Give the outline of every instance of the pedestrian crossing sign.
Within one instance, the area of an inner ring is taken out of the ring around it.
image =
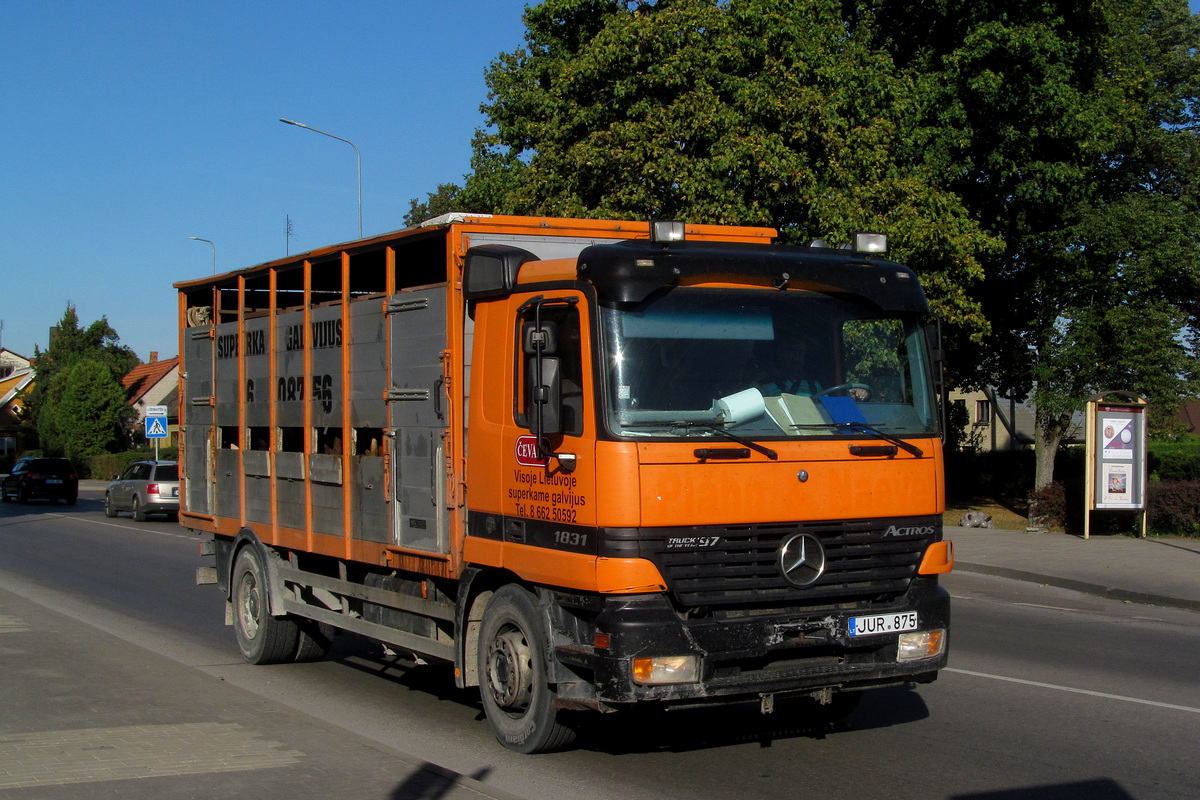
[[[145,435],[147,439],[167,438],[166,422],[166,418],[158,416],[150,417],[145,417]]]

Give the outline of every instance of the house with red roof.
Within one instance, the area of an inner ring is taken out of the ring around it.
[[[160,361],[158,351],[151,351],[149,362],[133,368],[121,381],[122,385],[126,390],[128,401],[138,412],[139,431],[148,406],[168,406],[168,438],[161,443],[165,446],[178,446],[178,406],[177,393],[179,373],[179,357],[174,357]]]
[[[19,445],[19,430],[23,409],[22,393],[29,391],[33,387],[34,371],[30,360],[0,346],[0,458],[14,455]]]

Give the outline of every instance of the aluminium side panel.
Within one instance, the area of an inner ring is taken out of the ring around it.
[[[209,324],[187,328],[184,335],[183,367],[185,396],[180,399],[180,410],[184,425],[185,510],[200,514],[212,514],[212,475],[211,452],[214,415],[212,401],[214,390],[214,345]]]
[[[268,347],[271,319],[265,316],[247,320],[244,325],[244,334],[242,350],[245,367],[245,386],[244,395],[246,406],[246,416],[245,423],[248,427],[261,428],[270,426],[270,404],[272,389],[270,378],[270,360]]]
[[[444,510],[445,460],[444,441],[445,409],[443,353],[447,345],[447,325],[446,288],[439,287],[398,293],[389,300],[389,322],[392,360],[389,394],[392,425],[394,429],[393,450],[394,543],[400,546],[441,553],[449,552]]]
[[[314,308],[311,312],[311,360],[312,370],[310,400],[315,450],[308,457],[309,480],[312,499],[313,528],[315,532],[343,537],[348,515],[343,511],[344,499],[342,487],[344,481],[343,448],[344,438],[351,432],[343,430],[343,401],[342,370],[344,353],[342,308],[340,304]]]
[[[387,396],[387,317],[384,298],[378,297],[355,302],[350,305],[351,330],[349,348],[351,394],[350,399],[354,441],[352,451],[354,455],[349,469],[354,505],[353,535],[367,542],[390,543],[390,515],[385,484],[384,449],[387,444],[384,433],[388,423]]]
[[[216,352],[215,373],[216,425],[220,427],[237,427],[239,423],[239,355],[238,322],[231,322],[215,325],[215,348]]]

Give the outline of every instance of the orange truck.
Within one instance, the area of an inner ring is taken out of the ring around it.
[[[218,585],[243,657],[256,665],[323,658],[335,633],[366,636],[398,652],[452,666],[459,687],[477,687],[496,739],[517,752],[543,752],[570,744],[583,710],[610,712],[648,703],[674,707],[750,701],[769,714],[779,698],[804,698],[790,707],[819,720],[848,712],[865,688],[932,682],[946,661],[950,601],[937,576],[953,568],[952,547],[942,536],[943,470],[938,409],[938,352],[925,296],[912,270],[886,259],[883,237],[861,234],[841,248],[773,245],[774,231],[766,228],[453,214],[411,228],[177,284],[180,327],[181,524],[202,535],[201,552],[216,564],[198,568],[197,581]]]

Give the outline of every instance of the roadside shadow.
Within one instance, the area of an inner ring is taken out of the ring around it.
[[[1183,551],[1192,555],[1200,556],[1200,541],[1196,542],[1195,546],[1190,547],[1158,539],[1148,539],[1147,541],[1151,543]]]
[[[820,718],[814,702],[803,698],[777,702],[774,713],[763,715],[755,702],[702,708],[671,710],[656,708],[637,708],[611,715],[591,715],[580,719],[578,748],[614,755],[657,752],[687,752],[751,743],[763,748],[771,747],[775,742],[803,738],[819,740],[850,731],[879,729],[927,718],[930,710],[916,691],[900,687],[867,691],[858,708],[843,720],[830,722]]]
[[[459,782],[463,778],[461,774],[429,762],[423,762],[421,766],[415,771],[389,795],[390,800],[439,800],[446,797],[459,786]],[[490,773],[491,769],[483,766],[468,778],[482,783]],[[472,789],[471,794],[476,794]]]
[[[919,692],[905,687],[891,687],[866,691],[858,707],[841,721],[822,720],[814,701],[806,698],[778,700],[772,714],[762,714],[756,701],[692,708],[667,709],[660,706],[636,707],[611,714],[588,712],[566,712],[563,722],[579,732],[574,748],[614,755],[659,752],[686,752],[749,743],[769,748],[774,742],[800,738],[821,739],[849,731],[882,729],[927,718],[930,712]],[[477,720],[485,719],[477,689],[459,689],[447,664],[424,664],[388,650],[378,643],[352,636],[336,636],[330,658],[337,663],[411,690],[425,693],[441,701],[453,702],[477,712]]]
[[[1136,800],[1117,783],[1109,778],[1086,781],[1000,790],[987,792],[951,795],[951,800]]]
[[[482,711],[477,691],[460,689],[455,684],[452,666],[441,663],[425,663],[405,655],[393,652],[377,642],[351,635],[339,635],[334,637],[329,659],[343,666],[377,677],[404,688],[425,693],[439,700],[456,702],[466,707]]]

